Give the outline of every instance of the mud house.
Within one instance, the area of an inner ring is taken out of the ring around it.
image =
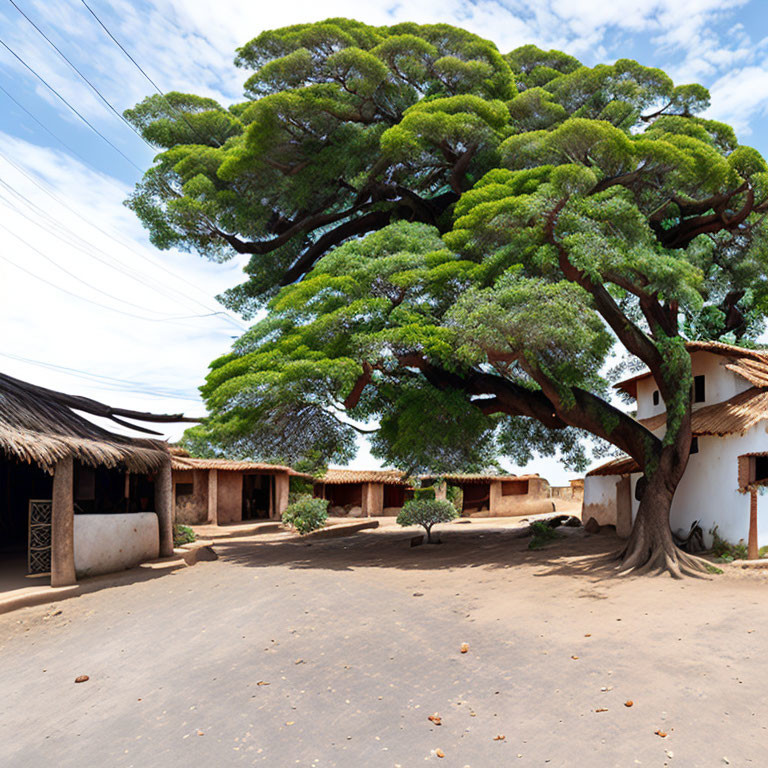
[[[123,569],[153,558],[172,554],[173,542],[170,456],[165,442],[117,435],[88,420],[83,414],[108,419],[124,427],[151,432],[125,419],[147,422],[191,421],[180,416],[162,416],[113,408],[90,399],[53,391],[0,374],[0,568],[5,582],[23,586],[25,574],[48,576],[53,587],[73,584],[79,577]]]
[[[286,466],[238,460],[193,458],[181,449],[172,446],[172,463],[173,495],[176,521],[180,523],[217,525],[263,519],[279,519],[288,504],[290,481],[291,476],[307,477]]]
[[[404,473],[394,470],[369,470],[329,469],[323,477],[315,483],[315,496],[329,500],[329,514],[333,516],[350,516],[355,517],[366,516],[397,515],[405,502],[412,494],[412,488],[406,479]]]
[[[690,342],[687,346],[691,357],[693,373],[693,404],[692,429],[694,437],[688,464],[673,501],[670,520],[672,530],[687,532],[694,521],[699,521],[707,542],[711,541],[709,531],[716,525],[721,536],[733,542],[748,539],[751,529],[759,545],[768,544],[768,496],[758,494],[760,487],[768,485],[768,353],[714,342]],[[635,488],[641,474],[635,461],[628,457],[619,457],[589,472],[585,478],[583,516],[585,523],[592,516],[599,524],[615,524],[619,535],[628,536],[639,505]],[[666,413],[655,381],[649,371],[620,382],[616,386],[636,400],[638,420],[657,436],[663,436],[666,429]]]
[[[436,484],[436,498],[446,498],[448,486],[458,487],[462,493],[462,517],[486,517],[517,516],[548,513],[554,511],[554,505],[550,497],[550,487],[548,481],[537,474],[519,476],[511,475],[465,474],[448,474],[439,478],[428,476],[421,479],[424,484]]]

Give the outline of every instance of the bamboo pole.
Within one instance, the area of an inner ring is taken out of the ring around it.
[[[757,560],[759,557],[758,538],[757,523],[757,489],[752,488],[750,492],[750,519],[748,545],[748,560]]]

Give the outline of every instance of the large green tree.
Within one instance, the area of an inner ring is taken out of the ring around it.
[[[226,303],[248,315],[266,306],[268,313],[213,365],[203,390],[212,417],[188,437],[208,450],[224,447],[252,455],[343,460],[351,454],[359,425],[376,425],[370,439],[376,454],[398,467],[439,471],[485,465],[499,453],[524,461],[533,449],[582,464],[585,432],[618,447],[636,460],[645,474],[644,495],[623,559],[624,569],[669,569],[675,576],[701,565],[675,548],[669,527],[669,507],[688,460],[691,438],[691,366],[684,339],[702,337],[748,342],[762,327],[766,297],[768,174],[760,153],[739,144],[730,126],[695,116],[708,106],[708,92],[699,85],[676,86],[664,72],[627,60],[588,68],[566,54],[525,46],[503,56],[491,42],[447,25],[373,27],[342,18],[265,32],[238,51],[237,64],[254,71],[245,84],[246,101],[228,107],[191,95],[152,96],[126,113],[147,139],[164,148],[129,201],[158,246],[189,248],[215,260],[250,253],[246,282],[225,294]],[[666,436],[660,440],[612,403],[603,370],[616,345],[654,374],[669,415]]]

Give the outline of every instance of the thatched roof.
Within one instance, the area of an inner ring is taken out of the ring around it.
[[[396,470],[362,470],[340,469],[328,469],[323,477],[317,481],[321,483],[334,484],[377,483],[400,485],[409,485],[406,474]]]
[[[698,436],[713,435],[722,436],[736,434],[742,434],[761,421],[768,420],[768,389],[753,387],[722,402],[698,408],[692,412],[691,423],[692,434]],[[638,421],[651,431],[655,431],[666,424],[666,412]]]
[[[25,462],[37,464],[46,471],[52,471],[58,460],[71,456],[86,465],[112,467],[123,466],[134,472],[148,472],[159,468],[168,456],[166,444],[159,440],[133,438],[112,433],[81,416],[77,411],[109,419],[121,425],[152,434],[158,434],[122,419],[130,419],[154,423],[166,422],[197,421],[178,415],[159,415],[114,408],[87,398],[70,395],[40,387],[0,373],[0,449],[5,455]]]
[[[620,456],[609,461],[593,469],[586,473],[586,477],[620,475],[629,474],[641,471],[638,463],[632,458],[628,456]]]
[[[686,343],[686,349],[692,354],[696,352],[707,352],[720,355],[730,359],[725,367],[741,376],[755,386],[768,387],[768,351],[749,349],[714,341],[691,341]],[[651,376],[650,371],[645,370],[634,376],[615,383],[614,388],[622,390],[634,398],[637,399],[637,382]]]
[[[174,454],[171,460],[173,470],[188,470],[192,469],[205,470],[238,471],[259,471],[275,473],[287,473],[291,475],[303,475],[287,466],[258,462],[234,460],[219,458],[196,458]]]
[[[530,474],[518,476],[514,475],[501,475],[477,473],[475,474],[447,474],[439,476],[435,475],[428,475],[422,476],[422,480],[436,480],[441,478],[449,484],[461,485],[480,484],[498,481],[508,482],[509,481],[525,481],[533,479],[540,479],[539,474]]]

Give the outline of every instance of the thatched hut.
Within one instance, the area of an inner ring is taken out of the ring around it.
[[[173,478],[173,496],[176,521],[181,523],[218,525],[252,520],[267,519],[279,520],[288,505],[290,477],[302,477],[311,480],[311,476],[300,473],[287,466],[244,460],[232,460],[221,458],[194,458],[178,446],[171,446]]]
[[[32,574],[49,574],[52,586],[73,584],[79,576],[118,570],[150,558],[172,554],[172,509],[170,456],[164,441],[115,434],[85,418],[82,413],[101,418],[144,433],[158,434],[124,419],[146,422],[195,421],[179,415],[159,415],[114,408],[90,399],[49,390],[0,373],[0,568],[12,577],[19,565]]]
[[[315,483],[315,495],[329,500],[329,514],[355,517],[364,516],[397,515],[405,502],[412,494],[412,488],[405,473],[394,470],[369,470],[329,469],[324,476]]]

